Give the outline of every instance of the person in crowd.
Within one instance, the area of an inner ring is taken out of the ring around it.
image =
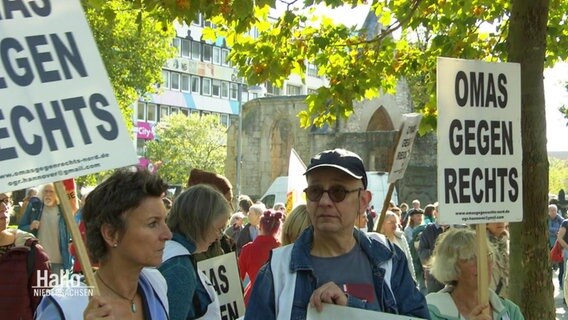
[[[398,228],[399,222],[399,218],[396,214],[391,211],[387,211],[385,214],[385,218],[381,229],[381,233],[385,235],[387,239],[399,247],[404,253],[408,262],[409,271],[416,282],[416,276],[414,266],[412,263],[413,259],[410,250],[409,245],[403,232]]]
[[[397,226],[398,230],[403,231],[404,227],[404,226],[401,221],[402,221],[401,210],[399,207],[395,206],[389,209],[389,211],[396,214],[398,218],[398,224]]]
[[[30,202],[40,202],[41,200],[37,197],[38,193],[38,189],[36,188],[30,188],[26,190],[26,194],[22,201],[22,204],[19,212],[21,217],[24,214],[26,209]]]
[[[305,173],[308,186],[305,190],[308,211],[312,226],[308,227],[293,244],[273,250],[270,260],[258,273],[244,319],[305,319],[309,303],[321,312],[324,302],[340,305],[425,318],[429,318],[424,296],[417,289],[411,277],[403,251],[378,234],[367,234],[354,228],[357,216],[365,211],[372,198],[363,161],[357,154],[344,149],[335,149],[321,152],[312,158]]]
[[[250,294],[259,270],[267,261],[271,250],[280,246],[280,243],[276,236],[280,228],[283,213],[280,211],[267,210],[263,214],[260,220],[259,229],[259,234],[255,240],[244,245],[238,260],[239,271],[241,280],[244,280],[247,274],[249,278],[249,282],[244,291],[244,301],[247,306],[250,298]]]
[[[378,215],[374,208],[374,205],[372,205],[366,210],[367,216],[367,228],[368,232],[375,232],[375,226],[378,221]]]
[[[404,233],[408,243],[409,243],[410,246],[413,242],[413,231],[419,226],[423,225],[423,211],[424,210],[421,209],[417,210],[413,210],[408,218],[407,224],[406,225],[404,229]]]
[[[31,320],[42,296],[33,294],[33,288],[39,285],[38,276],[48,280],[50,272],[48,257],[36,238],[32,234],[16,229],[9,229],[11,204],[11,193],[0,193],[0,291],[0,313],[7,319],[16,319]]]
[[[231,209],[234,209],[232,204],[233,198],[232,185],[228,179],[224,176],[219,174],[195,168],[191,170],[187,185],[189,187],[196,185],[203,184],[210,185],[223,194]],[[194,254],[194,258],[198,261],[200,261],[222,255],[229,252],[235,251],[236,248],[235,243],[232,239],[224,234],[223,233],[219,240],[211,244],[207,251]]]
[[[167,223],[173,233],[173,239],[166,243],[162,264],[158,268],[166,280],[171,319],[221,319],[219,301],[214,288],[203,272],[198,269],[194,254],[205,251],[221,237],[232,210],[228,203],[221,193],[210,186],[204,184],[200,184],[189,188],[180,194],[174,202],[167,219]]]
[[[497,295],[504,298],[508,298],[509,278],[509,236],[505,222],[498,222],[494,223],[488,223],[486,227],[488,238],[493,247],[493,252],[494,252],[491,276],[490,288],[494,290]]]
[[[561,227],[562,223],[564,219],[558,213],[558,209],[556,205],[552,204],[548,206],[548,227],[549,251],[551,250],[555,243],[557,239],[558,233]],[[558,269],[558,280],[560,284],[560,288],[564,287],[563,286],[564,269],[565,265],[563,262],[557,264],[553,264],[553,267],[555,270]]]
[[[520,320],[524,319],[519,307],[509,300],[499,297],[493,290],[489,288],[489,304],[485,305],[479,302],[478,297],[477,264],[477,244],[475,231],[469,228],[453,228],[439,237],[432,258],[431,271],[434,276],[447,285],[441,292],[427,294],[426,298],[431,319],[438,320],[482,319],[505,320]],[[488,254],[488,268],[491,268],[492,258],[492,248],[488,240],[480,245],[487,246]]]
[[[37,319],[97,319],[101,318],[120,319],[168,319],[168,302],[165,287],[165,281],[159,272],[153,268],[161,264],[165,243],[173,236],[165,222],[166,211],[161,198],[167,189],[167,185],[160,177],[145,170],[135,171],[121,169],[116,171],[107,179],[89,193],[83,208],[83,218],[86,228],[86,246],[92,261],[99,264],[95,277],[101,295],[89,298],[83,294],[45,296],[38,308]]]
[[[242,248],[245,244],[255,240],[258,234],[258,228],[262,214],[267,208],[261,203],[251,205],[248,212],[248,222],[241,231],[239,236],[237,240],[236,247],[237,256],[241,256],[240,255]]]
[[[307,207],[305,204],[301,204],[292,210],[284,222],[282,226],[281,238],[281,242],[282,246],[290,244],[295,242],[302,232],[311,225],[311,222],[307,211]]]
[[[562,223],[560,228],[558,232],[557,239],[561,246],[562,246],[564,264],[565,266],[568,258],[568,219],[565,219]],[[566,274],[563,279],[563,283],[562,287],[564,292],[564,302],[568,301],[568,286],[566,285],[568,281],[568,277]]]
[[[355,227],[364,232],[368,232],[373,231],[368,229],[368,225],[369,219],[366,211],[358,215],[357,221]]]
[[[81,198],[79,203],[80,207],[75,214],[75,221],[78,225],[79,231],[84,241],[86,241],[86,228],[82,217],[84,204],[88,195],[94,188],[92,187],[81,188]],[[70,253],[73,258],[73,263],[72,272],[78,274],[83,273],[82,267],[79,259],[77,253],[75,245],[72,242],[69,246]],[[94,264],[91,262],[92,266]]]
[[[59,204],[59,199],[51,182],[42,186],[39,193],[41,202],[35,202],[27,206],[26,210],[19,223],[19,228],[24,231],[34,234],[39,240],[49,257],[51,272],[55,274],[61,274],[72,269],[72,261],[68,246],[71,238],[65,221],[63,212]]]
[[[427,224],[434,223],[436,218],[434,216],[435,205],[433,204],[429,204],[427,205],[426,205],[423,212],[424,212],[424,224],[429,225]]]
[[[417,209],[421,209],[421,204],[420,200],[416,199],[412,201],[412,208],[416,210]]]
[[[403,202],[399,204],[399,208],[401,209],[401,214],[404,218],[405,217],[408,210],[408,204],[404,202]]]
[[[285,221],[287,215],[287,211],[285,203],[281,202],[278,202],[274,204],[273,208],[275,211],[279,211],[282,212],[282,221]]]
[[[444,286],[444,284],[435,278],[430,271],[430,259],[435,248],[436,241],[439,235],[446,231],[451,227],[448,225],[444,225],[438,224],[436,220],[440,214],[438,210],[438,202],[435,202],[433,210],[433,215],[436,222],[430,223],[425,228],[420,237],[418,250],[418,254],[424,269],[424,276],[428,293],[440,291]]]
[[[231,238],[236,245],[236,238],[237,240],[243,228],[244,224],[244,217],[245,217],[241,212],[237,212],[232,215],[230,219],[229,226],[225,229],[224,234],[230,238]]]

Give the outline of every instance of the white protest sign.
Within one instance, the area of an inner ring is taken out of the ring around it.
[[[404,174],[409,162],[413,145],[422,116],[421,114],[415,113],[403,114],[403,123],[400,130],[400,137],[395,150],[393,162],[388,179],[388,183],[393,183],[402,178],[403,178]]]
[[[202,270],[211,282],[217,293],[220,304],[220,309],[221,319],[228,320],[237,319],[245,314],[245,308],[240,278],[235,253],[232,252],[227,254],[198,262],[198,269]]]
[[[391,314],[369,310],[355,308],[329,304],[324,304],[321,312],[318,312],[314,307],[308,306],[307,316],[306,320],[334,320],[357,319],[366,319],[371,320],[375,319],[380,320],[420,320],[420,318],[415,318],[415,317]]]
[[[49,182],[134,164],[138,161],[134,148],[120,112],[104,66],[79,1],[75,0],[60,1],[17,1],[0,9],[0,31],[2,38],[0,45],[0,123],[0,192],[26,188]]]
[[[441,215],[439,222],[445,224],[473,224],[522,220],[522,167],[520,65],[516,63],[491,63],[478,61],[442,58],[438,58],[437,75],[438,119],[438,198]]]

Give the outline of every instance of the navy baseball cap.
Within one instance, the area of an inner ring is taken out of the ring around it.
[[[354,178],[362,180],[365,190],[367,187],[368,182],[365,168],[362,159],[356,154],[345,149],[340,149],[336,149],[323,151],[312,157],[304,175],[306,175],[317,168],[328,167],[339,169]]]

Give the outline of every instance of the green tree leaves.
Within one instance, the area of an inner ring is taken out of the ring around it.
[[[171,184],[186,184],[191,169],[196,168],[223,174],[226,155],[226,128],[220,124],[217,116],[211,115],[201,116],[194,114],[187,116],[181,113],[176,113],[165,118],[158,124],[156,132],[157,140],[147,142],[147,158],[154,163],[161,161],[162,163],[158,171],[161,177]]]

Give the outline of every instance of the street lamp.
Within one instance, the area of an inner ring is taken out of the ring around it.
[[[238,93],[239,115],[238,135],[237,140],[237,146],[236,169],[236,174],[237,196],[240,197],[242,192],[241,178],[242,174],[242,144],[243,110],[242,96],[243,84],[239,82]],[[264,86],[254,85],[253,86],[249,86],[247,90],[249,94],[260,94],[265,92]]]

